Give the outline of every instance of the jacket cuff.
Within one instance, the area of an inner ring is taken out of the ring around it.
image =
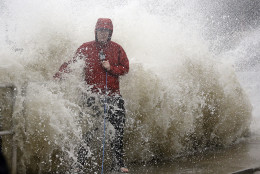
[[[107,72],[113,73],[114,67],[110,65],[110,70]]]

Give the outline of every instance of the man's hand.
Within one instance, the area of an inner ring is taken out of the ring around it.
[[[108,72],[110,69],[110,64],[108,60],[107,61],[103,61],[102,64],[103,69],[104,67]]]

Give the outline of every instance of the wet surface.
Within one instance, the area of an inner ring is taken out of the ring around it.
[[[176,174],[174,173],[183,174],[189,174],[198,173],[202,174],[219,173],[231,173],[251,168],[255,168],[260,167],[260,134],[254,135],[247,140],[238,144],[228,147],[228,148],[211,151],[206,152],[203,154],[198,154],[193,156],[183,157],[175,160],[171,162],[160,162],[156,164],[146,164],[141,165],[133,164],[129,166],[131,173],[144,174],[148,173],[151,174]]]

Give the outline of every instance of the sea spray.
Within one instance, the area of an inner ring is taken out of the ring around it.
[[[115,30],[112,39],[122,45],[126,51],[130,61],[130,73],[120,78],[121,92],[126,103],[127,117],[125,132],[125,153],[127,162],[173,159],[177,156],[184,155],[210,148],[229,145],[247,134],[251,118],[251,105],[246,95],[238,82],[233,68],[224,62],[220,62],[208,51],[208,43],[202,39],[196,12],[192,16],[188,15],[184,4],[169,4],[175,7],[171,13],[156,13],[160,8],[154,9],[136,1],[124,3],[113,1],[117,8],[108,8],[103,2],[101,6],[96,2],[50,1],[44,3],[40,1],[17,3],[5,3],[5,8],[8,13],[2,13],[1,24],[5,24],[6,29],[1,29],[0,74],[1,83],[15,84],[17,92],[15,107],[12,117],[14,124],[15,137],[18,145],[18,173],[45,173],[52,172],[63,173],[70,170],[77,161],[78,146],[82,143],[82,134],[94,127],[103,127],[102,121],[97,120],[93,125],[93,119],[86,108],[82,108],[82,93],[88,93],[89,86],[85,84],[83,74],[84,61],[79,61],[70,67],[72,72],[68,74],[63,74],[63,81],[56,80],[52,77],[58,70],[61,64],[70,60],[74,55],[76,49],[84,42],[94,40],[94,26],[98,17],[106,16],[112,18],[115,26]],[[99,170],[101,160],[100,155],[90,150],[94,146],[101,147],[101,141],[95,141],[90,149],[88,168],[94,172]],[[106,170],[111,162],[109,154],[109,143],[106,143]],[[6,138],[3,143],[6,154],[10,144]],[[5,113],[5,120],[10,121],[11,113]],[[195,21],[189,21],[194,17]]]
[[[247,97],[241,88],[232,68],[225,70],[226,66],[224,66],[210,58],[199,60],[194,57],[191,59],[186,58],[173,75],[171,71],[167,82],[160,80],[158,76],[150,71],[146,72],[141,65],[132,65],[137,67],[122,81],[122,94],[125,96],[128,110],[128,117],[126,139],[126,150],[129,161],[136,161],[163,160],[172,159],[181,154],[183,155],[198,151],[202,151],[208,148],[221,147],[229,145],[237,140],[241,137],[248,135],[252,108],[250,103]],[[133,91],[129,94],[129,90]]]

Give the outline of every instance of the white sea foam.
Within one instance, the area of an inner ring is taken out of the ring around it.
[[[154,159],[171,159],[181,154],[185,155],[189,153],[211,147],[226,146],[231,144],[248,134],[250,125],[252,108],[249,100],[237,79],[235,71],[227,62],[221,61],[208,50],[209,43],[203,39],[199,24],[200,14],[193,13],[192,17],[186,12],[192,9],[192,4],[166,2],[161,4],[158,8],[152,8],[155,2],[121,1],[44,1],[2,1],[1,6],[1,25],[5,27],[1,28],[0,73],[0,83],[11,83],[17,86],[17,98],[13,117],[19,151],[19,173],[43,171],[56,171],[61,173],[69,169],[72,163],[76,161],[77,149],[81,141],[81,134],[91,127],[91,117],[88,113],[83,114],[83,118],[78,118],[83,109],[80,107],[81,95],[87,88],[82,79],[84,62],[78,62],[71,66],[73,72],[67,75],[64,81],[60,82],[54,81],[52,77],[62,63],[71,59],[76,49],[85,41],[94,40],[94,27],[98,17],[108,17],[112,19],[114,24],[114,33],[112,39],[122,45],[130,59],[130,70],[129,74],[121,78],[121,92],[126,102],[127,116],[125,135],[125,142],[126,158],[128,162],[139,161],[148,161]],[[100,154],[94,154],[98,159],[91,159],[90,168],[100,163]],[[9,144],[8,140],[4,139],[4,144]],[[164,13],[161,9],[168,9]],[[101,131],[103,125],[100,120]]]

